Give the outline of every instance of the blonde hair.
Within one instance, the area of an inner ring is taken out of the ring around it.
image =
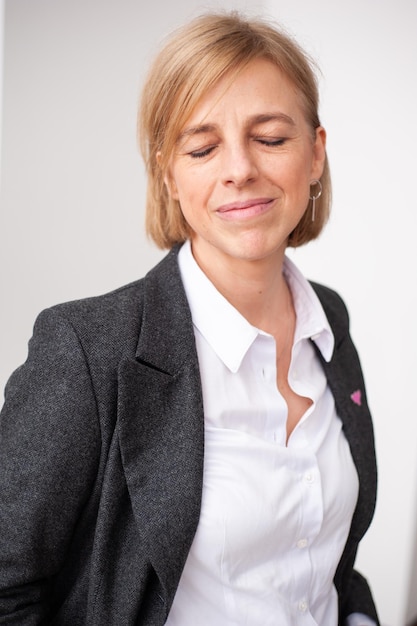
[[[318,110],[318,88],[312,62],[295,41],[282,31],[263,20],[246,18],[235,12],[225,13],[208,13],[188,23],[173,34],[157,56],[150,70],[143,89],[138,118],[138,131],[141,150],[146,166],[148,181],[146,209],[146,231],[160,248],[169,248],[186,240],[191,234],[178,202],[171,197],[164,182],[164,177],[178,137],[184,125],[199,101],[226,73],[234,75],[253,59],[264,58],[273,62],[292,81],[300,95],[306,118],[313,132],[320,125]],[[311,201],[299,223],[289,237],[288,245],[295,247],[314,239],[319,235],[329,216],[331,193],[330,174],[326,155],[324,170],[321,178],[322,194],[316,201],[314,222],[311,213]]]

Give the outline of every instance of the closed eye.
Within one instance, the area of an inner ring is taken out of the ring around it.
[[[199,150],[195,150],[188,153],[191,157],[196,159],[198,158],[202,158],[209,155],[214,150],[216,146],[212,145],[214,146],[209,146],[203,149]]]
[[[265,146],[272,147],[276,147],[284,145],[287,140],[286,138],[273,138],[259,137],[255,137],[254,140],[258,143]],[[189,156],[194,159],[203,158],[209,155],[216,149],[217,145],[211,145],[199,150],[195,150],[188,152]]]
[[[284,138],[276,138],[278,139],[273,138],[270,139],[262,137],[259,137],[254,140],[261,144],[267,146],[271,146],[271,147],[284,145],[284,144],[287,140]]]

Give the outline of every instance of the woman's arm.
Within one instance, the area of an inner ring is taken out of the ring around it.
[[[339,626],[368,626],[370,623],[379,626],[379,622],[377,613],[371,590],[365,578],[353,568],[357,550],[357,543],[355,549],[350,549],[352,539],[349,540],[340,564],[335,580],[339,595],[340,601],[340,619]],[[362,621],[357,621],[358,615],[367,617],[372,622]]]
[[[51,582],[64,562],[74,528],[91,490],[96,474],[100,448],[100,434],[96,404],[87,363],[82,348],[72,327],[54,308],[39,315],[30,344],[27,361],[11,377],[6,388],[5,402],[0,418],[0,623],[24,626],[42,623],[52,611],[54,600],[51,596]]]

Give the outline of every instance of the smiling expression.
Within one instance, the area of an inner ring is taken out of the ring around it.
[[[190,227],[194,255],[203,267],[217,261],[225,262],[271,260],[275,263],[282,260],[288,237],[300,220],[308,205],[311,181],[321,177],[325,158],[325,133],[322,128],[312,129],[305,117],[300,96],[289,79],[268,59],[254,59],[232,81],[227,74],[200,101],[187,121],[178,139],[165,179],[169,192],[179,203],[184,216]]]

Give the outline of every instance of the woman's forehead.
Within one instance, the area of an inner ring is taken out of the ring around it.
[[[302,104],[302,96],[296,86],[278,66],[268,59],[261,58],[253,60],[238,71],[229,72],[223,76],[200,97],[190,114],[186,118],[179,129],[178,138],[201,132],[207,132],[209,126],[215,124],[215,121],[235,111],[240,117],[248,123],[258,124],[273,121],[294,125],[301,117],[305,117]]]

